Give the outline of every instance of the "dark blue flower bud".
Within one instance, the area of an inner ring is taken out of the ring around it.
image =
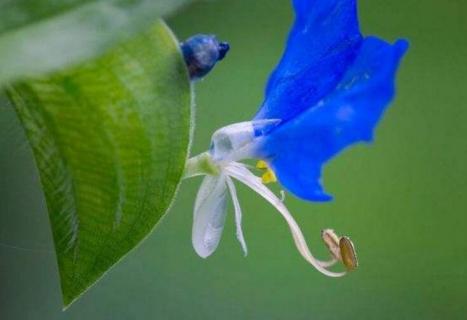
[[[192,80],[196,80],[206,76],[218,61],[223,59],[230,48],[229,44],[226,42],[219,42],[215,35],[196,34],[185,41],[181,43],[181,49]]]

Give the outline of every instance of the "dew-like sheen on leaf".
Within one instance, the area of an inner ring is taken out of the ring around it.
[[[8,94],[14,104],[34,153],[45,195],[55,244],[64,302],[66,307],[140,242],[153,228],[170,206],[184,169],[189,144],[191,88],[186,68],[176,40],[170,31],[162,22],[158,22],[149,30],[118,46],[97,59],[46,77],[24,81],[8,87]]]

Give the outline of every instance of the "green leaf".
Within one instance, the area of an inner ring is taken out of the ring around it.
[[[185,65],[176,40],[165,25],[159,22],[147,32],[139,35],[113,49],[98,59],[44,78],[30,80],[8,87],[9,96],[15,106],[33,150],[44,190],[55,244],[64,302],[67,306],[143,239],[153,228],[170,206],[183,172],[189,146],[190,124],[191,87]]]
[[[166,15],[192,0],[66,0],[5,0],[0,2],[0,84],[26,76],[36,75],[54,70],[67,65],[84,61],[89,58],[96,57],[119,42],[150,27],[157,17]]]

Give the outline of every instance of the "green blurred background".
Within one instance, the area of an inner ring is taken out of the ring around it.
[[[324,180],[328,190],[335,195],[335,201],[328,204],[310,204],[287,196],[287,204],[301,226],[312,248],[321,255],[325,254],[319,235],[322,228],[331,227],[352,237],[357,247],[361,268],[343,279],[332,279],[322,276],[305,262],[296,250],[286,224],[274,209],[256,195],[241,186],[239,195],[244,212],[244,230],[250,252],[247,258],[243,257],[234,234],[233,215],[229,215],[227,226],[219,249],[207,261],[197,257],[191,246],[192,206],[200,180],[194,179],[183,183],[173,207],[149,238],[113,269],[66,312],[62,312],[57,270],[45,205],[31,153],[14,113],[4,102],[0,107],[0,320],[26,319],[277,319],[466,319],[467,308],[467,178],[467,2],[460,0],[360,0],[359,10],[363,31],[392,41],[399,37],[407,37],[412,45],[398,76],[398,96],[377,131],[376,143],[371,147],[359,146],[347,151],[326,168]],[[214,130],[229,123],[250,119],[261,101],[265,80],[282,53],[283,45],[293,15],[288,0],[219,0],[199,2],[187,7],[167,21],[181,40],[197,32],[214,33],[231,43],[232,51],[205,80],[196,84],[196,127],[193,154],[204,151]]]

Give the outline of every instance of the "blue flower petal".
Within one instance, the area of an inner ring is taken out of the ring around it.
[[[265,99],[255,119],[277,119],[288,120],[315,104],[334,89],[349,65],[354,61],[357,50],[362,40],[358,24],[356,4],[356,0],[293,0],[296,15],[295,22],[290,32],[285,51],[278,65],[271,75],[266,88]]]
[[[322,189],[320,181],[322,165],[345,148],[355,143],[362,141],[371,142],[373,131],[394,94],[394,80],[398,65],[408,46],[406,41],[400,39],[393,46],[375,37],[367,37],[357,52],[356,60],[349,66],[332,93],[294,118],[281,125],[267,136],[259,150],[260,156],[268,159],[280,182],[290,191],[299,197],[314,201],[324,201],[332,199]]]

